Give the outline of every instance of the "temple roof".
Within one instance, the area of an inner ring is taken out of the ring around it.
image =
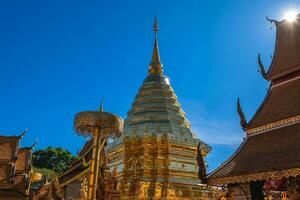
[[[26,174],[19,174],[14,177],[13,185],[15,189],[19,189],[22,190],[26,189],[29,185],[29,176]]]
[[[12,164],[0,164],[0,183],[2,182],[6,182],[11,180],[13,176],[14,169]]]
[[[89,170],[89,165],[86,165],[82,162],[85,162],[81,159],[77,162],[72,164],[66,172],[59,177],[59,183],[63,186],[73,181],[77,178],[85,173]]]
[[[0,183],[1,181],[5,182],[9,181],[13,178],[15,170],[15,164],[17,157],[19,146],[19,142],[21,138],[22,137],[14,136],[0,136]]]
[[[19,143],[22,137],[25,133],[25,132],[18,136],[0,136],[0,189],[4,192],[0,194],[0,198],[1,197],[5,196],[6,192],[13,191],[17,192],[21,195],[27,195],[27,188],[28,190],[30,180],[29,179],[31,171],[31,165],[32,147],[24,148],[19,148]]]
[[[259,57],[259,63],[263,75],[266,79],[271,80],[270,87],[265,98],[251,120],[243,127],[247,134],[246,138],[238,149],[228,160],[212,173],[208,175],[208,182],[213,185],[246,182],[269,179],[275,179],[283,177],[295,176],[300,175],[300,70],[300,14],[295,22],[292,23],[284,20],[280,22],[274,20],[270,20],[276,24],[277,30],[275,51],[271,66],[266,74]],[[241,120],[243,122],[243,114],[241,108],[238,107]]]
[[[85,173],[89,170],[89,167],[90,161],[92,157],[92,149],[93,139],[91,139],[85,143],[82,149],[78,154],[79,158],[71,163],[71,165],[68,169],[68,170],[63,173],[59,178],[59,183],[63,186],[67,184]]]
[[[93,139],[88,140],[86,143],[85,143],[83,147],[80,151],[78,155],[80,157],[81,157],[88,153],[89,150],[90,152],[93,143]]]
[[[269,21],[274,22],[277,28],[276,42],[273,59],[270,67],[267,73],[265,73],[259,55],[259,64],[264,77],[271,81],[269,90],[264,100],[250,121],[245,127],[248,134],[250,129],[252,129],[272,124],[295,117],[300,114],[300,38],[300,13],[294,22],[289,22],[285,20],[279,22],[274,20]]]
[[[276,25],[276,40],[274,53],[271,65],[266,75],[267,79],[272,80],[285,75],[300,70],[300,13],[294,22],[289,22],[286,20],[280,21],[280,22],[273,20]]]
[[[237,151],[222,165],[208,176],[208,182],[213,185],[218,184],[224,184],[246,182],[258,180],[263,180],[269,178],[277,178],[300,175],[300,123],[289,126],[280,128],[280,129],[271,130],[263,134],[248,135]]]
[[[17,173],[21,173],[28,172],[30,170],[30,166],[32,153],[32,149],[28,148],[21,148],[18,152],[16,163],[15,162],[16,167],[16,171]]]
[[[300,78],[298,78],[287,82],[283,84],[279,84],[270,88],[264,100],[254,116],[249,122],[246,128],[247,130],[254,128],[274,122],[293,117],[300,114]]]
[[[19,142],[21,138],[17,136],[10,136],[12,137],[4,136],[0,136],[0,150],[1,154],[0,155],[0,160],[5,161],[12,161],[16,159],[18,149],[19,145]]]

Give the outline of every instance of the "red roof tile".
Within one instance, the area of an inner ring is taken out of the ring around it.
[[[221,179],[229,177],[240,176],[245,176],[251,174],[266,172],[270,172],[278,170],[284,170],[296,168],[300,168],[300,123],[293,125],[274,130],[259,134],[247,136],[246,140],[241,146],[238,151],[221,166],[216,170],[209,175],[208,178],[209,181],[216,179]]]
[[[82,175],[85,171],[89,169],[89,166],[84,166],[82,161],[79,162],[70,167],[68,172],[63,174],[59,178],[59,180],[60,184],[64,185],[65,184],[69,181],[72,180],[78,176]]]
[[[93,139],[89,139],[91,140],[87,141],[82,149],[79,153],[78,156],[79,154],[80,159],[74,161],[65,173],[62,174],[59,178],[59,182],[64,185],[65,184],[69,181],[74,179],[74,178],[83,174],[89,167],[89,161],[91,160],[92,156],[92,149],[91,147],[93,143]]]
[[[277,86],[270,89],[262,104],[253,117],[249,122],[246,128],[247,129],[255,128],[269,123],[274,122],[292,117],[300,114],[300,78]]]
[[[267,76],[270,80],[287,74],[295,71],[300,68],[300,15],[298,15],[298,19],[293,23],[291,23],[285,20],[277,23],[276,44],[273,59],[269,70]]]
[[[25,171],[29,171],[30,169],[31,154],[32,150],[29,148],[21,148],[18,152],[17,156],[16,165],[16,171],[17,173]]]
[[[14,191],[21,195],[28,195],[25,194],[27,190],[29,185],[29,181],[28,177],[30,176],[31,168],[30,169],[31,157],[31,148],[19,148],[19,142],[22,137],[14,136],[10,137],[0,136],[0,188],[2,192],[1,194],[7,193]]]
[[[26,189],[28,185],[28,176],[25,174],[20,174],[22,175],[18,175],[14,177],[14,181],[13,184],[15,189]]]
[[[13,175],[14,171],[13,165],[11,164],[0,164],[0,182],[2,181],[7,182],[5,181],[10,181]]]
[[[4,160],[9,161],[14,160],[16,158],[17,152],[19,146],[19,142],[20,138],[18,137],[10,137],[0,136],[0,160]]]
[[[90,139],[90,140],[86,142],[82,149],[79,153],[78,156],[81,157],[84,155],[90,150],[93,143],[93,139]]]

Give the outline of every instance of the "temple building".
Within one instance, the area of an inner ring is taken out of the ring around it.
[[[228,199],[252,199],[259,200],[270,195],[275,199],[286,199],[287,194],[289,200],[300,199],[300,96],[300,15],[298,15],[295,21],[291,22],[286,20],[279,21],[267,19],[276,25],[276,38],[275,49],[271,64],[266,72],[259,55],[258,61],[262,75],[270,84],[268,92],[262,103],[251,120],[247,122],[242,111],[239,101],[237,105],[242,127],[246,133],[246,137],[243,142],[233,155],[217,169],[207,176],[208,183],[212,185],[228,185]]]
[[[186,117],[168,80],[163,73],[163,66],[160,57],[158,45],[158,25],[157,18],[155,18],[153,27],[155,36],[152,58],[148,70],[148,74],[138,92],[124,122],[124,131],[122,139],[114,142],[108,146],[108,151],[110,160],[109,163],[110,168],[116,168],[119,175],[121,195],[123,199],[130,199],[134,198],[143,199],[164,199],[189,198],[196,197],[201,198],[202,193],[201,189],[198,185],[199,181],[198,174],[197,151],[197,147],[200,142],[191,131],[189,122]],[[203,149],[206,154],[209,148],[203,143]]]
[[[20,148],[20,142],[25,133],[24,131],[21,135],[17,136],[0,136],[0,200],[27,200],[29,197],[29,190],[31,182],[32,168],[31,162],[33,146],[29,147]]]

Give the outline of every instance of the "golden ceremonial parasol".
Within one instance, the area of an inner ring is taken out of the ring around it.
[[[78,113],[75,117],[74,124],[75,131],[79,134],[85,137],[93,137],[93,152],[90,167],[89,185],[88,194],[88,200],[95,200],[96,198],[97,186],[100,156],[100,152],[104,146],[108,138],[120,137],[122,133],[123,129],[123,120],[118,116],[114,114],[103,111],[103,104],[99,111],[87,111]]]

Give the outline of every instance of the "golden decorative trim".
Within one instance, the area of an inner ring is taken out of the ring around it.
[[[243,183],[253,181],[263,180],[272,179],[279,179],[283,177],[287,177],[285,178],[291,177],[295,177],[299,175],[300,175],[300,168],[292,168],[294,169],[280,170],[273,171],[267,172],[257,173],[246,175],[238,176],[234,176],[222,178],[218,178],[214,179],[215,178],[208,179],[208,184],[213,185],[223,185],[235,183]]]
[[[248,135],[251,134],[259,133],[268,131],[268,130],[277,128],[286,126],[287,125],[294,124],[300,122],[300,115],[298,115],[285,119],[270,123],[267,124],[259,127],[246,130],[246,132]]]

